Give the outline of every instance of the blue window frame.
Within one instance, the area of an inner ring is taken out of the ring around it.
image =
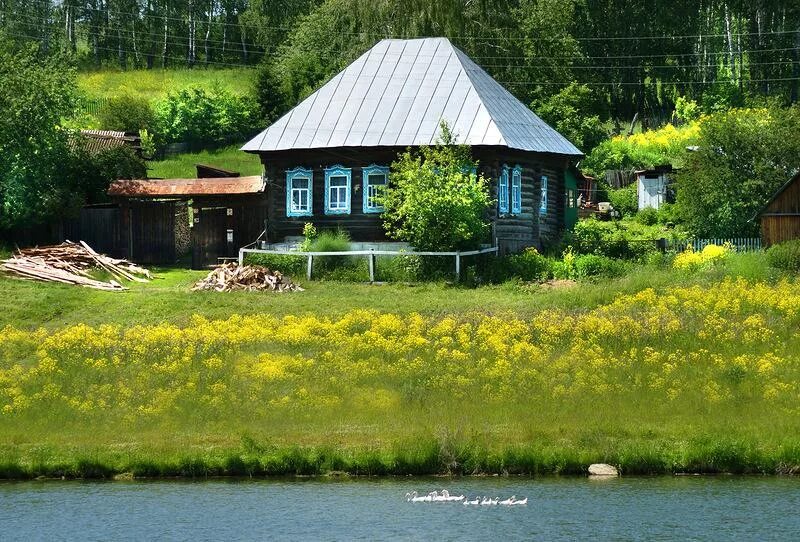
[[[509,170],[508,166],[504,165],[499,179],[498,194],[498,210],[500,214],[508,214],[509,210]]]
[[[286,172],[286,209],[288,217],[292,217],[311,216],[313,207],[313,170],[298,167]]]
[[[340,165],[336,165],[325,169],[325,192],[324,211],[326,215],[333,215],[350,214],[351,210],[351,170]]]
[[[522,167],[518,165],[513,168],[511,184],[511,210],[512,214],[522,214]]]
[[[539,211],[540,215],[547,215],[548,197],[548,177],[543,175],[541,178],[541,191],[540,206]]]
[[[370,166],[362,169],[363,191],[363,211],[365,214],[370,213],[380,213],[384,211],[384,206],[378,200],[383,194],[388,184],[389,168],[375,165]]]

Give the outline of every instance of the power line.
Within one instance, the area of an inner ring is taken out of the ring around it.
[[[592,60],[649,60],[679,58],[702,58],[725,57],[730,55],[729,51],[704,52],[649,55],[557,56],[470,56],[474,60],[487,59],[498,60],[522,60],[531,61],[542,60],[582,62]],[[137,33],[128,29],[115,29],[113,33],[132,39],[141,39],[142,44],[158,44],[188,49],[187,39],[171,34],[165,42],[162,34]],[[251,49],[242,49],[237,41],[207,40],[209,44],[222,44],[222,46],[212,45],[209,49],[219,52],[243,53],[259,55],[264,55],[279,48],[264,49],[254,45]],[[604,66],[578,66],[572,65],[562,66],[567,69],[640,69],[644,64],[626,65],[621,64]],[[742,55],[758,55],[773,52],[796,51],[794,47],[789,48],[767,49],[762,50],[752,49],[741,50]],[[671,69],[698,69],[705,66],[694,64],[670,65],[649,66],[650,68]],[[531,68],[531,64],[480,64],[485,68]],[[776,62],[747,62],[748,66],[795,63],[794,59]],[[39,25],[32,22],[18,22],[19,25],[32,29],[38,29]],[[201,50],[206,49],[206,39],[200,38],[196,47]],[[30,36],[40,40],[41,36]],[[147,39],[150,35],[158,39]],[[714,67],[717,65],[706,65],[706,67]],[[146,51],[138,54],[147,55]],[[739,51],[735,53],[738,60]],[[94,46],[89,42],[90,48]]]
[[[674,40],[710,38],[736,38],[748,36],[794,35],[797,30],[773,30],[757,32],[737,32],[709,34],[663,35],[633,36],[601,36],[575,37],[570,35],[512,38],[508,37],[463,35],[412,36],[395,34],[398,39],[417,39],[429,37],[444,37],[450,39],[479,40],[486,41],[508,41],[516,39],[531,41],[559,41],[565,39],[579,42],[614,41]],[[132,18],[138,17],[158,19],[159,21],[172,20],[188,23],[188,15],[180,17],[173,17],[166,15],[149,14],[145,12],[126,12],[85,6],[79,9],[86,11],[94,11],[106,14]],[[368,32],[345,32],[337,31],[337,35],[364,36],[391,39],[392,33]],[[293,31],[297,27],[270,25],[257,25],[258,29]],[[211,21],[212,24],[245,28],[250,26],[246,24]],[[519,33],[519,28],[507,27],[491,29],[493,33],[505,31]],[[203,19],[199,24],[207,24],[209,20]],[[10,10],[5,12],[16,16],[16,13]]]

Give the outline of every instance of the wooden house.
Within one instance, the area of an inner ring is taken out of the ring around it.
[[[282,242],[286,237],[299,236],[306,222],[312,222],[319,228],[344,227],[355,241],[385,241],[381,217],[382,209],[374,197],[390,182],[389,165],[406,149],[436,143],[442,120],[448,123],[460,143],[470,144],[481,173],[492,180],[491,193],[496,203],[488,214],[493,226],[493,240],[505,251],[515,251],[559,238],[565,228],[567,215],[572,220],[578,196],[574,186],[568,192],[565,186],[566,171],[583,155],[578,149],[524,105],[444,37],[406,40],[384,39],[248,143],[241,150],[260,155],[266,176],[267,235],[270,242]]]
[[[762,241],[762,246],[766,247],[786,241],[800,238],[800,173],[798,173],[777,191],[757,215],[760,220]]]

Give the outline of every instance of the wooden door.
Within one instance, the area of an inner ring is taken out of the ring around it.
[[[203,208],[195,210],[192,231],[192,269],[203,269],[218,263],[218,258],[227,256],[227,208]]]

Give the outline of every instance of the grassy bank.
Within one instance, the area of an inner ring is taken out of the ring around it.
[[[262,174],[262,168],[260,160],[257,156],[240,151],[241,145],[233,145],[210,151],[206,150],[194,153],[187,153],[174,156],[164,160],[156,160],[148,162],[148,176],[156,178],[196,178],[196,168],[196,164],[206,164],[237,172],[244,176]]]
[[[160,280],[120,295],[3,279],[0,283],[4,329],[0,335],[0,477],[22,478],[41,476],[106,477],[127,472],[135,476],[313,474],[340,471],[361,474],[581,473],[592,461],[618,464],[625,473],[712,472],[791,473],[800,467],[798,384],[800,380],[800,299],[794,279],[734,278],[734,267],[689,275],[646,267],[623,279],[552,291],[515,285],[470,290],[443,285],[373,286],[317,282],[298,295],[189,293],[186,288],[198,274],[182,271],[165,272]]]
[[[170,69],[136,70],[122,71],[110,70],[83,72],[78,75],[78,87],[89,97],[95,99],[107,98],[125,94],[140,96],[150,100],[162,99],[170,90],[185,88],[190,85],[197,85],[209,88],[217,86],[238,94],[243,94],[252,90],[254,70],[247,68],[215,69]]]

